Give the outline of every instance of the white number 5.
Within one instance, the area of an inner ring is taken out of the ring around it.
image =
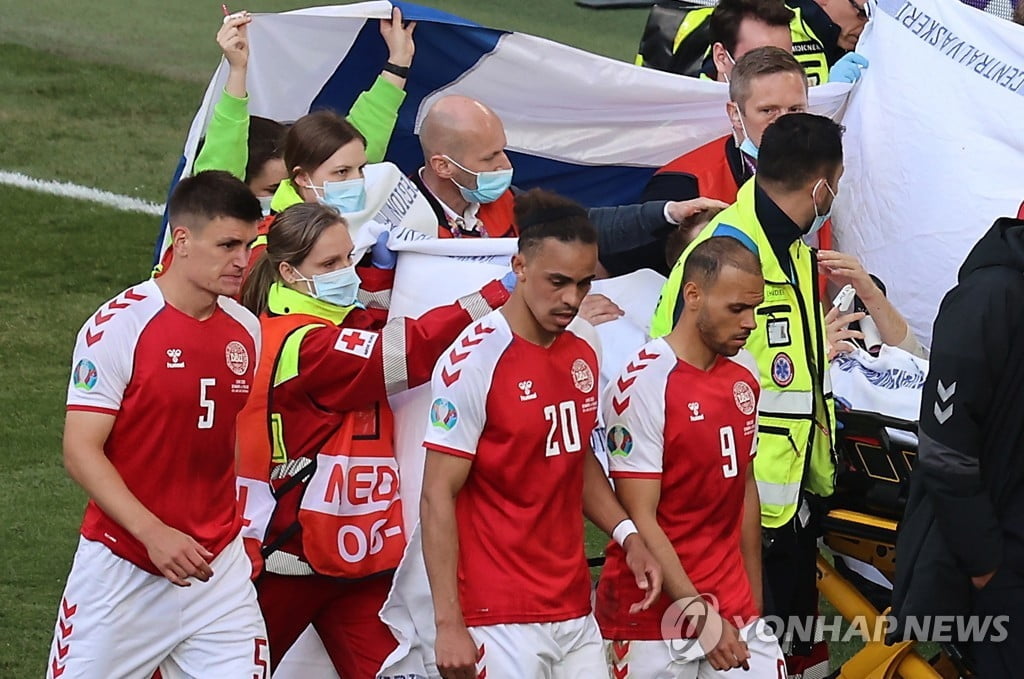
[[[214,423],[215,409],[215,402],[208,396],[207,389],[216,385],[216,378],[200,378],[200,406],[205,408],[205,412],[199,417],[198,424],[198,429],[211,429]]]
[[[723,474],[725,478],[732,478],[738,476],[738,469],[735,445],[734,434],[731,426],[727,426],[720,429],[721,453],[723,457],[727,458],[727,463],[722,465]]]

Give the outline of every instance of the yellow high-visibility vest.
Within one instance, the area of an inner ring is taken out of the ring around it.
[[[663,290],[652,322],[651,337],[663,336],[673,328],[681,288],[684,261],[697,244],[713,236],[733,236],[759,255],[765,280],[764,301],[756,310],[757,325],[745,345],[757,360],[762,390],[759,408],[759,437],[754,472],[760,496],[763,527],[776,528],[791,520],[799,506],[801,487],[819,496],[830,496],[834,489],[835,465],[834,451],[835,417],[826,350],[826,325],[819,293],[816,253],[798,238],[789,248],[793,271],[789,276],[783,270],[756,215],[754,195],[755,179],[750,179],[739,191],[736,203],[720,213],[685,250],[673,268]]]
[[[828,82],[829,66],[826,59],[823,43],[804,20],[800,8],[789,7],[795,14],[790,26],[793,48],[793,55],[804,68],[810,87]],[[679,26],[673,42],[673,53],[677,52],[684,40],[691,37],[710,17],[714,7],[703,7],[687,12]],[[645,65],[642,54],[637,54],[636,65]],[[710,53],[710,46],[708,46],[706,55]]]

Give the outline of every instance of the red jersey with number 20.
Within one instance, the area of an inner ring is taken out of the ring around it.
[[[216,555],[238,534],[241,525],[235,497],[235,420],[251,388],[259,344],[259,322],[246,308],[222,296],[212,316],[201,321],[167,304],[154,280],[128,289],[99,308],[78,334],[66,410],[105,413],[116,417],[103,451],[137,499],[166,524],[187,534]],[[85,538],[104,543],[113,553],[154,574],[159,574],[141,544],[90,500],[80,530]]]
[[[748,468],[756,452],[757,403],[761,389],[755,360],[745,349],[732,358],[720,356],[707,372],[680,360],[663,338],[646,344],[607,388],[602,406],[607,430],[611,479],[656,479],[662,482],[656,520],[675,549],[683,568],[699,593],[714,595],[721,615],[741,627],[758,616],[740,549],[740,539]],[[647,611],[630,615],[629,606],[638,600],[634,578],[626,565],[624,551],[615,542],[608,546],[606,564],[598,584],[596,613],[604,638],[616,640],[656,640],[662,638],[661,619],[671,600],[665,595]]]
[[[468,327],[436,366],[432,381],[433,400],[424,444],[427,449],[470,459],[473,467],[455,502],[459,544],[458,579],[461,606],[467,626],[563,621],[590,613],[590,582],[584,551],[582,503],[584,456],[590,454],[590,436],[598,420],[598,368],[596,335],[590,325],[578,318],[547,349],[516,336],[499,310]]]

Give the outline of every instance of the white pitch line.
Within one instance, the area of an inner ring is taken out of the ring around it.
[[[64,197],[90,201],[121,210],[142,213],[157,216],[162,216],[164,212],[164,206],[159,204],[90,187],[82,186],[71,183],[36,179],[21,173],[0,170],[0,184],[33,190]]]

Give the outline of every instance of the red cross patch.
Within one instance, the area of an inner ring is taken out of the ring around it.
[[[371,354],[379,336],[378,333],[349,328],[342,330],[334,347],[336,350],[355,355],[364,358],[368,358]]]

